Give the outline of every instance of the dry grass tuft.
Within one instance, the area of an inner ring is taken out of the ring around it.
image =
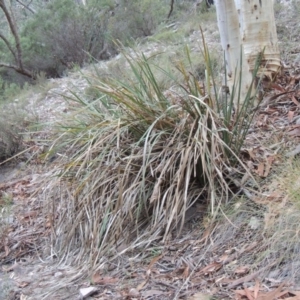
[[[158,66],[153,64],[143,55],[136,54],[134,60],[125,54],[133,75],[120,81],[113,78],[91,78],[95,83],[93,88],[99,91],[99,97],[91,103],[74,95],[80,107],[74,114],[71,121],[61,126],[62,132],[51,149],[62,149],[54,163],[51,175],[46,179],[44,192],[49,206],[47,213],[53,232],[52,238],[55,250],[62,254],[62,261],[72,256],[73,264],[89,261],[89,265],[93,270],[107,259],[115,257],[127,251],[144,248],[159,240],[167,241],[175,231],[180,232],[185,220],[186,211],[196,203],[207,205],[209,211],[214,215],[221,203],[226,203],[233,193],[232,182],[229,178],[236,170],[231,166],[232,157],[238,158],[223,140],[225,131],[230,136],[214,109],[213,101],[206,93],[204,88],[182,64],[176,64],[182,75],[182,82],[174,81],[173,90],[163,91],[152,70],[160,71],[169,78],[173,77]]]
[[[278,261],[278,266],[276,274],[272,274],[280,280],[292,279],[297,283],[300,279],[300,266],[299,262],[300,258],[300,242],[299,238],[300,226],[299,222],[300,214],[300,187],[299,182],[300,168],[299,159],[296,158],[287,162],[285,167],[281,173],[277,175],[275,183],[277,183],[276,196],[268,206],[268,211],[265,215],[265,227],[264,232],[266,240],[268,244],[267,259],[276,258]]]
[[[251,201],[243,198],[239,199],[230,205],[224,207],[224,215],[219,218],[213,237],[214,247],[221,252],[225,249],[231,249],[235,248],[239,249],[239,254],[236,262],[232,267],[243,266],[251,266],[251,273],[258,272],[257,276],[269,284],[273,282],[284,282],[294,287],[298,286],[300,270],[300,246],[299,235],[300,229],[299,220],[300,216],[299,201],[299,186],[297,183],[299,177],[300,167],[298,160],[292,160],[285,165],[282,169],[273,174],[273,178],[269,178],[264,194],[260,194]],[[253,244],[252,251],[244,251]],[[233,271],[228,268],[227,272]]]
[[[0,118],[0,165],[7,159],[11,158],[18,153],[24,149],[24,136],[29,129],[30,125],[32,125],[35,121],[35,116],[31,115],[29,111],[24,111],[23,104],[16,103],[3,104],[0,104],[1,109]]]

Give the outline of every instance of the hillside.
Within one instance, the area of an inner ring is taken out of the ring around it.
[[[0,223],[0,299],[188,299],[193,300],[218,299],[300,299],[299,182],[299,107],[300,29],[298,25],[300,6],[296,1],[289,3],[276,3],[276,18],[282,58],[283,71],[271,85],[263,86],[263,97],[251,121],[236,163],[230,166],[217,139],[209,130],[197,132],[193,118],[202,121],[207,117],[216,129],[221,130],[220,122],[206,116],[215,115],[213,110],[201,110],[208,105],[200,94],[206,89],[205,80],[207,61],[203,56],[205,42],[210,52],[209,63],[214,73],[216,83],[221,91],[223,64],[214,8],[197,15],[158,29],[153,35],[138,39],[129,47],[120,45],[120,53],[108,59],[67,70],[64,77],[48,79],[41,75],[35,85],[26,86],[15,91],[7,89],[0,115],[1,132],[0,197],[1,218]],[[211,147],[211,143],[216,153],[208,167],[203,167],[202,173],[209,174],[211,166],[221,171],[208,184],[197,172],[193,159]],[[195,108],[192,101],[183,103],[191,94],[201,105]],[[218,198],[212,203],[209,192],[215,188]],[[202,140],[200,147],[194,140],[191,133]],[[212,142],[205,144],[206,136]],[[154,151],[145,155],[148,148]],[[187,196],[189,203],[183,203]],[[150,209],[143,210],[143,204]],[[203,41],[199,24],[204,36]]]

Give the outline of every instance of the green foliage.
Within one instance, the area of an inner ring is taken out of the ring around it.
[[[168,5],[169,1],[151,0],[138,0],[126,1],[124,0],[119,2],[119,4],[116,8],[114,17],[110,19],[109,26],[109,33],[114,39],[118,39],[124,44],[128,43],[132,39],[139,37],[143,37],[152,35],[156,30],[159,25],[165,20],[168,13]]]
[[[23,60],[26,68],[36,73],[45,72],[47,77],[63,76],[66,69],[72,68],[74,64],[81,67],[85,64],[97,60],[107,59],[119,52],[115,42],[118,39],[123,45],[132,45],[137,39],[151,36],[168,22],[179,21],[183,18],[190,18],[196,15],[193,1],[176,1],[171,19],[166,20],[170,9],[170,0],[164,0],[121,0],[117,2],[113,0],[87,1],[87,5],[81,5],[72,0],[55,0],[39,5],[31,4],[36,13],[26,14],[12,3],[11,10],[17,18],[17,23],[20,33]],[[0,60],[9,63],[15,63],[14,58],[4,42],[0,39]],[[183,35],[180,28],[180,33],[171,37],[167,31],[157,38],[161,40],[170,38],[175,42]],[[10,42],[11,36],[6,23],[6,37]],[[12,40],[12,47],[14,47],[14,40]]]
[[[71,67],[75,62],[81,66],[88,60],[89,54],[94,55],[93,51],[90,51],[91,36],[95,32],[95,28],[98,27],[98,31],[97,35],[92,37],[98,42],[98,50],[104,42],[102,36],[102,29],[100,20],[102,16],[99,16],[99,21],[95,23],[95,15],[91,19],[83,7],[74,4],[73,0],[64,0],[51,2],[47,8],[41,11],[28,21],[22,32],[22,45],[24,53],[24,61],[29,68],[38,71],[42,71],[46,72],[48,76],[61,76],[66,68]]]
[[[8,207],[12,205],[13,203],[13,198],[12,194],[6,193],[7,192],[2,192],[1,196],[0,197],[0,208],[2,209],[4,207]]]
[[[172,43],[177,42],[183,38],[182,34],[174,31],[171,27],[171,29],[167,28],[168,29],[164,28],[163,29],[156,33],[154,36],[150,37],[149,38],[150,41],[158,41],[168,43]]]
[[[117,48],[113,40],[119,40],[125,44],[139,37],[147,36],[153,34],[159,24],[164,21],[167,13],[166,1],[162,2],[158,0],[152,1],[148,0],[138,1],[120,1],[116,6],[114,1],[88,1],[87,7],[75,4],[73,0],[54,0],[44,9],[40,11],[27,22],[24,27],[21,33],[25,64],[31,69],[46,72],[48,76],[59,76],[63,75],[65,69],[69,68],[76,64],[80,66],[94,59],[105,59],[116,53]]]
[[[22,89],[21,86],[15,83],[10,83],[6,81],[3,80],[1,76],[0,79],[0,104],[7,101],[7,100],[11,100],[20,93]]]

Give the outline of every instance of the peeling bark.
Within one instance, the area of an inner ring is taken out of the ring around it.
[[[231,91],[234,83],[241,72],[242,79],[241,86],[241,94],[240,105],[243,102],[251,84],[252,80],[252,73],[254,69],[258,55],[263,54],[259,71],[259,74],[264,74],[272,79],[278,72],[280,68],[280,59],[273,6],[273,1],[247,0],[215,0],[218,19],[218,25],[220,33],[222,47],[225,52],[225,56],[227,73],[227,82]]]

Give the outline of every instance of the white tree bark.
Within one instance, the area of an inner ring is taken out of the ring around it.
[[[273,0],[215,0],[222,47],[225,52],[226,67],[227,73],[227,81],[230,91],[232,91],[233,84],[239,82],[238,76],[241,70],[241,91],[240,104],[242,104],[249,89],[252,81],[252,73],[255,68],[256,58],[263,53],[260,67],[259,74],[264,74],[272,79],[280,68],[280,54],[278,44],[275,20],[274,15]],[[238,102],[237,97],[234,101]]]

